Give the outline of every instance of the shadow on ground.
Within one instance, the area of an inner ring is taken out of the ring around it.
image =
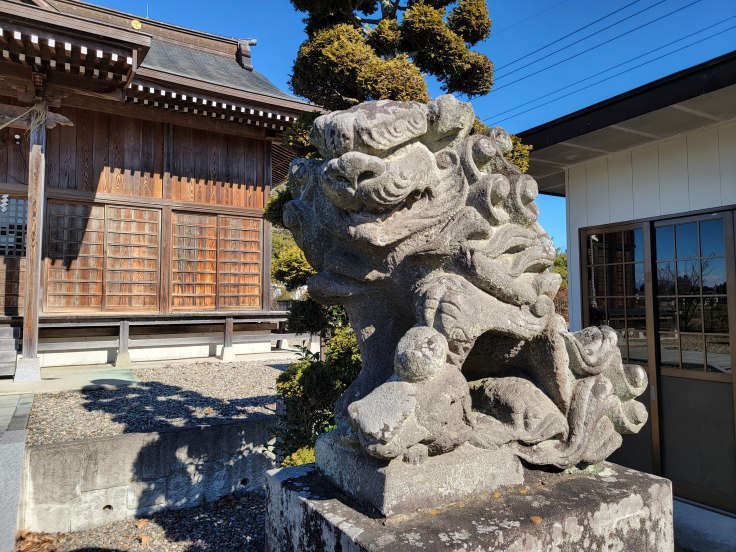
[[[178,550],[196,551],[207,550],[262,550],[264,545],[264,511],[262,498],[253,492],[261,492],[264,474],[273,464],[260,452],[271,436],[262,426],[257,429],[236,429],[234,424],[241,426],[246,420],[265,421],[274,417],[275,395],[263,395],[228,400],[216,398],[174,385],[152,381],[111,389],[100,389],[96,382],[84,390],[84,406],[89,412],[102,411],[110,414],[113,421],[124,425],[123,433],[155,433],[155,437],[145,443],[138,453],[133,466],[138,510],[164,531],[166,540]],[[104,550],[100,548],[81,548],[76,550]]]

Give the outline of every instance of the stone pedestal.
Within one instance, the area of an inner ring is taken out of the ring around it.
[[[41,381],[40,358],[34,358],[28,359],[20,357],[17,361],[14,379],[15,382],[37,382]]]
[[[671,484],[668,480],[607,463],[586,470],[557,473],[524,470],[524,484],[509,486],[462,501],[384,518],[354,503],[334,488],[313,465],[270,471],[267,477],[267,551],[272,552],[315,552],[400,551],[420,550],[424,552],[453,550],[534,552],[540,551],[605,550],[668,552],[673,551],[672,500]]]
[[[399,458],[388,461],[371,458],[357,450],[344,448],[328,432],[318,439],[315,452],[317,469],[338,489],[349,489],[351,497],[360,505],[385,517],[415,511],[419,508],[429,508],[493,491],[503,484],[519,484],[523,482],[523,471],[520,461],[507,450],[490,451],[465,444],[446,454],[430,457],[418,465],[412,465]]]

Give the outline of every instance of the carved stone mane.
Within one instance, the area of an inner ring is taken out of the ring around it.
[[[605,326],[569,333],[552,300],[560,286],[560,277],[550,270],[556,255],[552,241],[538,222],[537,182],[503,157],[513,147],[509,135],[498,127],[484,135],[469,135],[475,117],[471,106],[447,95],[427,104],[387,101],[370,102],[317,118],[310,137],[324,160],[298,159],[292,164],[289,185],[294,199],[285,206],[284,221],[318,273],[309,280],[309,294],[324,304],[344,304],[358,338],[364,364],[360,375],[340,399],[337,412],[338,428],[329,438],[380,459],[401,458],[414,465],[464,446],[490,450],[503,449],[533,465],[563,468],[602,461],[621,444],[620,434],[637,432],[647,420],[646,408],[634,399],[647,388],[646,372],[639,366],[622,364],[615,331]]]

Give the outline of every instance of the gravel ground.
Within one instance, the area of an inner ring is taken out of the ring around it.
[[[239,499],[227,497],[208,507],[164,512],[150,518],[130,519],[81,532],[53,535],[33,533],[20,534],[16,548],[16,552],[41,552],[104,551],[108,552],[125,551],[174,552],[186,551],[247,552],[264,551],[265,503],[262,495],[251,493]]]
[[[114,389],[100,389],[84,392],[75,391],[52,394],[36,394],[28,426],[28,445],[45,444],[126,433],[145,432],[199,425],[213,425],[244,418],[255,413],[271,413],[275,411],[275,391],[276,377],[289,365],[272,361],[226,362],[172,363],[157,367],[132,369],[142,382]]]

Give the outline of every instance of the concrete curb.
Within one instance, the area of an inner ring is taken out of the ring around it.
[[[21,518],[21,528],[52,533],[82,530],[139,515],[147,515],[161,510],[196,507],[228,495],[264,489],[266,472],[274,467],[275,455],[269,450],[276,418],[272,415],[258,415],[238,423],[177,429],[148,433],[133,433],[61,443],[28,447],[27,453],[27,474]]]
[[[0,502],[0,552],[12,552],[14,549],[23,478],[27,432],[23,429],[6,431],[0,438],[0,486],[3,498]]]

